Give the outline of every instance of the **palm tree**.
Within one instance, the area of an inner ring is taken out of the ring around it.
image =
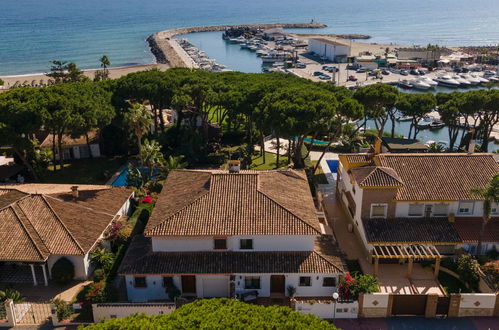
[[[125,115],[125,119],[130,129],[133,133],[137,139],[139,154],[141,154],[142,144],[142,139],[144,135],[148,133],[151,127],[152,123],[152,116],[149,110],[140,104],[134,104],[130,109]]]
[[[483,216],[482,225],[480,231],[478,244],[477,249],[477,253],[479,256],[482,252],[482,244],[486,226],[491,217],[491,213],[492,203],[499,203],[499,173],[494,175],[490,182],[484,187],[480,188],[474,188],[471,192],[477,197],[483,200]]]
[[[156,141],[152,140],[150,141],[146,139],[143,145],[140,153],[140,157],[141,163],[148,167],[149,171],[149,181],[153,181],[153,171],[164,163],[164,158],[161,152],[161,148],[160,144]]]
[[[112,267],[114,263],[115,259],[113,254],[102,248],[97,248],[95,251],[90,254],[90,262],[96,269],[101,268],[107,271],[109,271]]]
[[[164,166],[167,171],[168,172],[172,170],[178,169],[182,169],[186,167],[187,165],[187,163],[183,161],[184,157],[185,156],[170,156],[166,159],[165,164],[165,166]]]

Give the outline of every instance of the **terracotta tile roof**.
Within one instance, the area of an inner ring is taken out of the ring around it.
[[[366,154],[344,154],[344,155],[349,163],[359,163],[363,162],[370,163],[372,159],[372,154],[370,154],[364,153]]]
[[[404,186],[398,189],[396,200],[415,201],[450,200],[448,201],[478,199],[469,192],[473,188],[485,186],[494,174],[499,172],[499,166],[491,154],[469,154],[457,153],[453,154],[380,154],[375,156],[377,165],[392,168],[404,182]]]
[[[398,218],[394,219],[362,219],[366,235],[368,243],[456,243],[461,242],[459,235],[447,218]]]
[[[253,273],[257,274],[294,273],[343,273],[342,263],[336,265],[322,255],[314,251],[292,252],[167,252],[151,252],[151,238],[135,236],[127,252],[118,272],[123,275],[130,274],[221,274]]]
[[[87,253],[96,242],[116,214],[131,195],[131,190],[119,187],[110,189],[82,191],[77,202],[67,198],[70,192],[53,195],[26,194],[15,190],[0,190],[0,199],[5,203],[0,211],[0,242],[9,242],[0,249],[0,260],[17,261],[45,261],[50,254],[63,255],[82,255]],[[15,187],[22,189],[22,185]]]
[[[306,177],[301,171],[245,171],[235,174],[219,171],[197,171],[179,170],[171,172],[159,197],[145,231],[146,236],[164,236],[168,235],[181,236],[216,235],[320,235],[320,227]]]
[[[82,135],[78,137],[74,138],[68,135],[64,134],[62,138],[62,145],[65,146],[75,146],[86,145],[87,143],[85,135]],[[48,134],[43,140],[41,144],[40,143],[40,147],[45,148],[52,148],[53,139],[53,135],[52,134]],[[89,138],[89,143],[92,144],[98,143],[99,139],[99,136],[97,132],[91,132],[88,134]]]
[[[387,167],[367,166],[362,167],[358,167],[351,170],[352,175],[360,187],[402,187],[403,183],[401,179],[393,169]]]
[[[478,242],[481,228],[482,224],[482,218],[473,217],[475,218],[467,217],[468,218],[457,217],[453,225],[456,230],[461,238],[463,242]],[[486,226],[484,233],[484,242],[499,242],[499,220],[498,216],[490,219]]]

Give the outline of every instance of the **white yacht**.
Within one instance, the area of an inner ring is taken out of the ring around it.
[[[453,79],[448,75],[440,75],[442,76],[437,76],[435,80],[439,83],[438,84],[443,86],[452,88],[456,88],[460,86],[460,83]]]
[[[455,80],[461,84],[461,86],[466,87],[472,86],[471,85],[471,83],[467,80],[463,78],[456,74],[450,77]]]
[[[432,86],[429,84],[420,79],[413,79],[415,80],[411,80],[410,83],[415,89],[423,90],[427,90],[431,88]]]
[[[472,85],[476,85],[480,84],[480,80],[479,80],[475,78],[470,75],[465,74],[461,74],[460,77],[468,81]]]
[[[486,83],[490,81],[489,80],[480,76],[476,74],[471,74],[471,76],[479,80],[481,84],[482,83]]]
[[[432,79],[426,76],[424,76],[420,78],[420,80],[429,85],[433,87],[438,85],[438,83]]]

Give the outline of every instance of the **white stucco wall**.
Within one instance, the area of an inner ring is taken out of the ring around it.
[[[87,279],[89,271],[89,264],[88,255],[82,256],[78,255],[78,256],[54,255],[48,257],[47,263],[50,277],[51,277],[52,267],[61,257],[65,257],[73,263],[75,270],[75,279],[83,280]]]
[[[93,315],[95,322],[99,322],[102,320],[110,318],[120,318],[136,314],[159,315],[164,314],[168,314],[172,312],[176,309],[174,303],[161,303],[141,304],[119,303],[107,303],[105,304],[92,304],[92,309]]]
[[[282,236],[274,235],[258,236],[231,236],[227,237],[227,249],[230,251],[243,251],[247,252],[262,251],[312,251],[314,248],[314,241],[317,236],[311,235],[295,235],[291,236],[281,235]],[[152,240],[153,251],[171,252],[176,251],[214,251],[214,246],[213,237],[170,237],[166,238],[160,237],[153,237]],[[240,239],[253,239],[253,249],[249,250],[240,250]]]
[[[304,314],[313,314],[317,316],[325,319],[342,318],[358,318],[358,303],[357,301],[350,303],[337,303],[335,304],[331,301],[319,301],[315,302],[297,301],[295,305],[295,310],[300,312]],[[336,314],[334,310],[334,309],[336,309]]]
[[[483,201],[474,201],[474,206],[472,214],[459,214],[458,211],[459,205],[459,201],[455,201],[453,202],[446,202],[442,203],[448,205],[448,214],[453,213],[457,217],[481,217],[483,214]],[[396,202],[396,217],[409,217],[409,205],[414,204],[409,202]],[[432,205],[440,204],[443,202],[421,202],[421,204]]]
[[[479,309],[489,308],[493,309],[495,305],[496,299],[496,294],[492,293],[472,293],[468,294],[461,294],[460,308]]]
[[[146,277],[147,288],[138,288],[134,287],[134,277],[130,275],[125,276],[127,290],[128,300],[132,302],[145,302],[153,300],[159,300],[168,299],[168,294],[167,296],[166,290],[163,286],[163,277],[158,275],[151,275]],[[180,276],[173,276],[173,282],[174,284],[180,291],[181,287],[181,280]]]

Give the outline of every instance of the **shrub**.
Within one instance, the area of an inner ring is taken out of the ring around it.
[[[466,254],[459,257],[457,263],[457,268],[460,279],[468,285],[471,289],[476,290],[478,289],[479,275],[480,266],[477,260],[473,258],[470,254]]]
[[[494,289],[499,290],[499,262],[497,259],[496,261],[492,261],[485,264],[482,268],[483,271],[486,276],[492,284],[494,288]]]
[[[362,274],[356,273],[353,277],[347,272],[344,278],[341,279],[339,287],[339,292],[341,297],[347,299],[358,299],[359,294],[368,293],[379,292],[379,287],[377,279],[375,276],[367,274]]]
[[[99,303],[108,302],[116,300],[117,295],[116,290],[112,286],[107,284],[104,280],[97,282],[93,282],[85,287],[79,292],[77,296],[77,300],[83,308],[90,308],[92,303]]]
[[[283,306],[273,306],[267,307],[250,304],[227,298],[214,298],[200,300],[184,305],[170,314],[162,315],[136,315],[123,318],[108,319],[101,323],[89,325],[87,329],[141,329],[336,329],[335,326],[311,314],[306,315]]]
[[[101,268],[105,270],[107,273],[111,269],[114,263],[115,258],[113,254],[102,248],[97,248],[95,251],[90,254],[90,263],[96,268]]]
[[[98,269],[96,269],[93,274],[94,281],[97,282],[104,280],[106,276],[106,273],[104,269],[100,268]]]
[[[62,257],[56,261],[52,268],[52,277],[56,283],[65,284],[69,283],[73,279],[75,275],[75,271],[73,263],[69,259]]]
[[[19,291],[12,289],[7,289],[4,291],[0,291],[0,304],[3,304],[3,302],[9,299],[10,299],[15,303],[20,303],[24,301],[25,299]]]
[[[70,305],[64,301],[60,299],[56,299],[52,301],[54,305],[55,305],[57,317],[60,320],[68,320],[71,315],[73,311]]]

